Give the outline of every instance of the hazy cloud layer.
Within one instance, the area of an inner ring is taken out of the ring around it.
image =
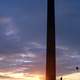
[[[55,17],[56,33],[56,45],[59,45],[55,48],[57,48],[56,50],[57,60],[58,64],[57,62],[57,69],[59,70],[58,73],[64,73],[62,74],[66,73],[74,71],[73,72],[75,71],[75,66],[79,65],[80,67],[80,59],[79,61],[80,57],[80,36],[79,38],[80,30],[80,12],[79,8],[80,10],[80,4],[79,6],[80,1],[78,0],[77,1],[73,0],[55,0]]]
[[[56,48],[56,65],[57,65],[56,69],[57,71],[57,75],[69,73],[74,72],[76,71],[75,67],[78,66],[80,66],[80,60],[79,62],[80,58],[80,51],[77,51],[70,48],[71,49],[66,49],[64,46],[63,48],[59,47],[61,48]]]
[[[8,0],[1,0],[0,3],[0,72],[10,72],[8,71],[17,72],[24,72],[22,73],[29,72],[44,72],[46,59],[46,41],[47,17],[47,1],[45,0],[38,0],[33,1],[27,0],[12,0],[14,1]]]

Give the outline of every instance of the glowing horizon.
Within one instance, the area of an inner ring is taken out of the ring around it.
[[[0,80],[3,80],[8,79],[6,80],[10,79],[11,80],[15,79],[19,80],[17,79],[22,80],[27,80],[25,79],[30,80],[45,80],[45,75],[43,74],[35,74],[23,73],[19,73],[7,72],[0,72]]]

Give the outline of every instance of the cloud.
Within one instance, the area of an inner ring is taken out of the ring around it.
[[[12,18],[8,21],[6,22],[8,23],[5,25],[5,22],[4,23],[5,27],[4,26],[5,32],[4,33],[6,37],[9,37],[6,39],[12,39],[19,40],[20,38],[20,36],[18,34],[18,30],[16,25]]]
[[[78,59],[79,58],[80,60],[80,55],[76,55],[78,54],[74,55],[70,55],[69,57],[73,58],[76,59],[74,58]]]
[[[4,57],[0,57],[0,61],[4,60],[5,58]]]
[[[1,16],[0,19],[0,54],[6,54],[4,53],[9,54],[14,53],[18,52],[16,53],[21,52],[22,52],[22,48],[21,50],[22,46],[21,47],[22,43],[20,41],[21,39],[19,34],[19,30],[16,24],[14,19],[11,17]]]
[[[4,16],[0,16],[0,24],[4,24],[2,25],[7,24],[11,21],[11,18]]]
[[[12,17],[1,16],[0,19],[0,27],[4,28],[3,29],[3,33],[7,39],[14,39],[18,41],[20,38],[20,36],[18,34],[18,30],[15,22]]]
[[[68,50],[69,48],[68,47],[60,46],[56,46],[57,49]]]
[[[39,43],[35,42],[29,42],[28,44],[32,46],[34,48],[46,49],[45,48],[45,46]]]
[[[40,43],[31,41],[30,43],[29,40],[27,42],[28,36],[27,38],[25,34],[27,29],[28,28],[24,27],[23,28],[18,26],[13,18],[14,17],[8,17],[4,16],[0,18],[0,26],[1,24],[0,31],[0,45],[1,43],[0,50],[0,54],[4,54],[2,53],[6,54],[4,53],[9,54],[13,54],[13,53],[17,54],[15,53],[27,52],[29,49],[31,54],[27,55],[30,56],[32,55],[33,56],[31,52],[33,49],[35,53],[35,51],[41,51],[38,49],[45,49],[45,46]],[[26,45],[25,47],[25,43],[29,43]],[[27,39],[22,38],[24,37]]]
[[[26,69],[26,71],[30,69],[29,67],[19,67],[18,70],[17,68],[15,72],[24,72]]]
[[[16,5],[15,7],[15,1],[9,3],[12,3],[9,5],[7,1],[4,5],[4,3],[2,0],[0,7],[1,5],[0,12],[1,12],[0,15],[4,15],[0,17],[0,55],[3,55],[1,56],[0,57],[0,72],[2,68],[3,71],[15,71],[20,67],[22,67],[21,70],[22,71],[27,72],[33,70],[34,70],[35,73],[37,71],[35,70],[41,71],[43,70],[44,71],[43,67],[45,59],[44,61],[45,54],[44,56],[45,53],[46,55],[45,50],[45,44],[44,46],[45,41],[46,37],[45,39],[46,29],[46,25],[44,27],[44,21],[45,23],[46,24],[46,6],[44,7],[42,3],[44,2],[40,1],[41,3],[38,2],[39,4],[37,9],[36,4],[34,7],[35,7],[35,11],[33,11],[33,5],[31,5],[31,6],[29,10],[28,8],[30,5],[27,5],[26,7],[26,3],[24,7],[24,2],[22,1],[21,5]],[[30,68],[30,70],[26,70],[25,68],[29,68],[29,65],[33,65]],[[45,8],[44,10],[42,7],[41,9],[41,5]],[[27,42],[31,42],[30,44],[26,44],[24,43],[29,43]],[[36,12],[40,14],[36,15]],[[34,3],[28,2],[32,4],[33,4]],[[22,65],[23,66],[25,66],[23,69]],[[37,42],[41,41],[40,42],[40,43]],[[15,76],[18,74],[14,75]],[[19,3],[18,1],[17,3]],[[27,11],[26,10],[27,7]],[[45,10],[45,12],[43,11]],[[39,21],[38,19],[39,17]],[[24,48],[25,46],[25,50]],[[16,80],[15,78],[14,80]],[[44,15],[45,14],[45,17]],[[5,15],[7,16],[4,16]],[[2,57],[3,56],[5,57]]]
[[[76,65],[80,66],[79,62],[80,63],[79,61],[80,57],[80,53],[79,55],[80,51],[76,50],[75,50],[72,48],[66,47],[68,48],[66,51],[66,48],[59,47],[57,48],[56,49],[56,65],[57,75],[60,74],[64,74],[72,72],[74,72],[75,68],[75,66],[78,66]],[[64,45],[63,47],[65,47]]]
[[[27,57],[25,58],[29,57],[32,58],[36,58],[37,56],[33,53],[28,51],[26,54],[18,54],[23,58]]]
[[[19,63],[28,63],[33,62],[33,61],[21,59],[16,59],[15,62],[17,63],[21,62]]]

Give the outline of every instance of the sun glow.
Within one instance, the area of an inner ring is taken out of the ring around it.
[[[15,80],[13,79],[18,80],[45,80],[44,76],[41,74],[26,74],[26,75],[23,73],[19,73],[7,72],[2,73],[4,72],[0,72],[0,80]]]
[[[25,79],[29,80],[44,80],[40,78],[42,77],[38,75],[33,75],[35,76],[27,77],[24,79],[27,80]]]

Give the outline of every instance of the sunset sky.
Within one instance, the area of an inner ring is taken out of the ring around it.
[[[0,80],[27,80],[43,80],[43,74],[45,73],[46,53],[46,37],[47,19],[47,0],[0,0]]]
[[[55,0],[55,17],[56,33],[56,65],[57,75],[61,75],[59,76],[66,74],[74,73],[76,72],[75,67],[78,66],[80,67],[80,0]]]

